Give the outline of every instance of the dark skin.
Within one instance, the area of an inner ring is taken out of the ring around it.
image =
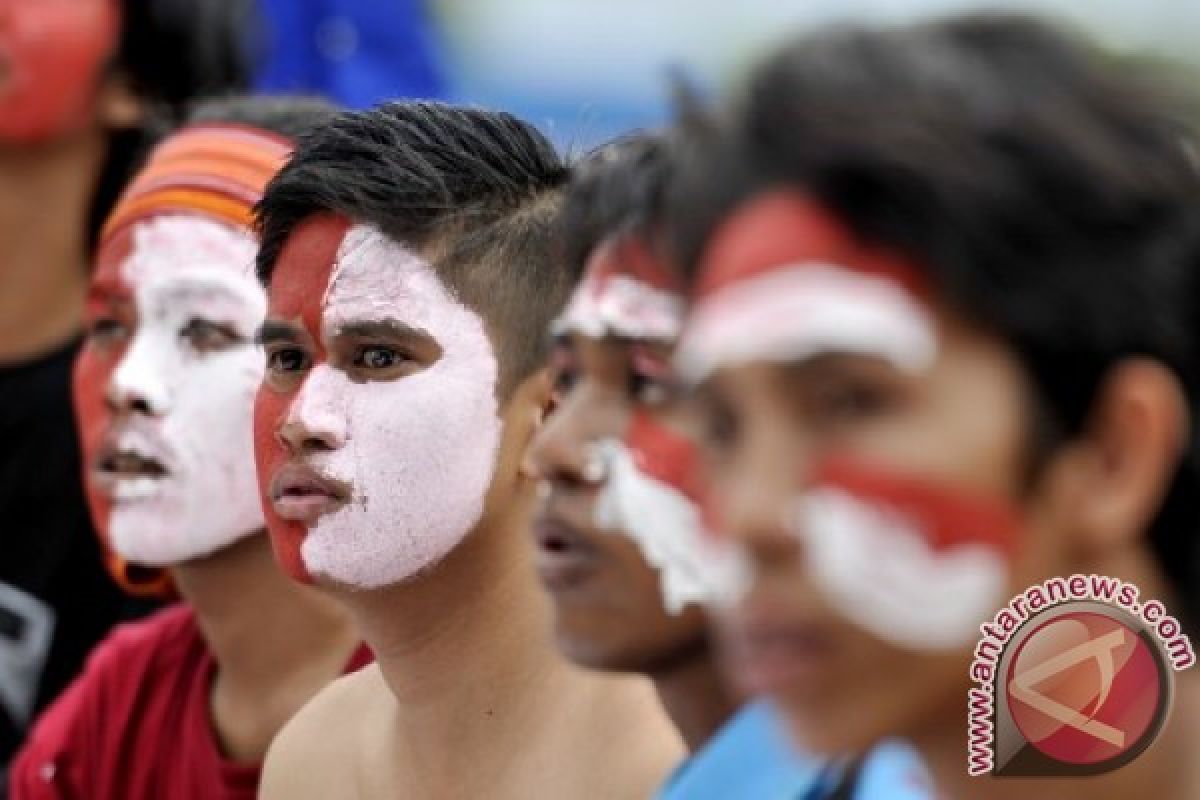
[[[642,673],[652,679],[669,714],[692,751],[714,734],[735,710],[738,702],[721,681],[709,644],[706,616],[698,606],[690,605],[677,615],[664,609],[659,573],[647,563],[638,544],[628,536],[598,528],[594,521],[594,507],[605,478],[588,473],[589,448],[603,439],[622,439],[632,413],[639,409],[654,413],[664,424],[680,427],[678,404],[673,402],[666,368],[667,348],[611,337],[599,339],[572,334],[556,343],[553,362],[558,406],[530,445],[529,458],[544,482],[541,501],[533,528],[540,574],[554,604],[554,629],[559,649],[576,664],[601,670]]]
[[[1092,417],[1082,435],[1057,447],[1030,469],[1031,387],[1019,362],[1006,344],[945,309],[934,309],[939,349],[934,365],[919,374],[901,372],[879,358],[830,352],[801,363],[751,362],[718,370],[697,394],[697,406],[705,420],[708,466],[724,531],[737,540],[756,568],[755,586],[723,626],[731,671],[745,689],[767,692],[779,703],[797,739],[819,752],[863,752],[884,735],[903,736],[917,745],[939,788],[949,795],[993,799],[1039,797],[1104,799],[1139,796],[1196,797],[1200,776],[1186,750],[1199,728],[1197,682],[1190,672],[1177,675],[1174,713],[1152,748],[1123,769],[1084,781],[972,779],[966,775],[966,703],[971,648],[945,653],[903,651],[847,622],[823,597],[806,566],[800,541],[781,525],[782,510],[804,483],[804,476],[828,453],[847,454],[946,485],[1005,498],[1019,510],[1023,532],[1009,568],[1009,595],[1052,576],[1093,573],[1116,576],[1171,604],[1171,594],[1144,536],[1176,467],[1189,422],[1181,386],[1166,367],[1144,358],[1115,364],[1095,403]],[[791,631],[767,648],[755,631]]]

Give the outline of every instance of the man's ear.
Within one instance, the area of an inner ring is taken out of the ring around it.
[[[1131,358],[1114,367],[1100,386],[1087,428],[1078,439],[1066,446],[1050,465],[1047,490],[1052,493],[1061,521],[1066,523],[1075,541],[1071,543],[1077,555],[1087,560],[1127,546],[1142,535],[1158,513],[1177,470],[1189,436],[1190,423],[1185,393],[1177,377],[1161,363],[1145,358]]]
[[[522,477],[533,479],[539,478],[531,457],[530,451],[533,440],[557,405],[557,393],[554,389],[553,377],[549,368],[542,368],[525,380],[521,392],[528,392],[525,407],[532,409],[532,419],[522,445],[523,449],[519,470]]]
[[[134,128],[142,124],[146,114],[145,101],[136,93],[127,77],[121,73],[116,73],[103,79],[100,85],[95,106],[97,123],[100,127],[111,130],[125,130]]]

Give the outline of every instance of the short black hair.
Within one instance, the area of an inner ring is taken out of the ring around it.
[[[300,138],[294,156],[269,185],[257,211],[261,242],[257,263],[259,279],[268,286],[278,256],[295,226],[314,212],[334,212],[376,227],[395,241],[423,251],[450,289],[488,321],[501,356],[502,394],[542,366],[545,355],[545,330],[566,300],[576,278],[558,256],[555,245],[555,222],[569,171],[550,142],[532,126],[510,114],[431,102],[390,102],[370,110],[340,112],[325,125]]]
[[[1032,449],[1042,456],[1084,428],[1107,373],[1124,357],[1147,356],[1171,368],[1185,387],[1191,412],[1190,442],[1148,538],[1192,625],[1200,623],[1200,277],[1200,163],[1194,98],[1158,75],[1104,53],[1076,34],[1026,15],[969,14],[902,28],[851,27],[803,38],[786,46],[755,71],[714,129],[726,129],[672,189],[675,250],[684,264],[694,266],[709,234],[732,206],[760,188],[795,185],[838,213],[861,238],[904,252],[926,268],[944,300],[1012,346],[1032,380],[1038,430],[1030,431]]]
[[[576,164],[564,199],[559,222],[560,243],[564,260],[574,269],[581,271],[591,253],[604,240],[617,235],[633,235],[656,244],[664,210],[665,191],[670,179],[672,166],[671,136],[663,132],[639,131],[619,137],[592,150]]]
[[[249,87],[253,74],[256,40],[260,26],[253,0],[125,0],[121,4],[121,30],[116,52],[108,67],[109,74],[121,76],[145,105],[146,115],[141,125],[131,129],[114,131],[109,138],[107,155],[96,185],[89,214],[87,242],[94,247],[101,228],[123,189],[158,139],[184,118],[189,103],[196,97],[242,91]]]

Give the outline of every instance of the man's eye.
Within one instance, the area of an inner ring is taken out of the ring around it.
[[[845,423],[868,419],[886,412],[893,404],[895,398],[885,389],[860,381],[841,381],[832,379],[819,382],[806,399],[805,405],[815,421],[831,424]]]
[[[91,322],[87,330],[87,338],[95,344],[104,345],[109,345],[127,337],[129,332],[127,327],[116,319],[109,317],[101,317]]]
[[[394,367],[407,360],[404,354],[391,348],[379,346],[369,346],[361,349],[354,358],[353,365],[360,368],[369,369],[386,369]]]
[[[308,367],[308,356],[304,351],[296,348],[282,348],[268,353],[267,360],[267,369],[274,373],[286,373],[300,371]]]
[[[243,343],[245,339],[229,326],[216,323],[204,319],[193,318],[187,322],[179,333],[196,351],[207,352],[225,350]]]

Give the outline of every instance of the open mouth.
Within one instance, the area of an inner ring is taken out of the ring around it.
[[[582,531],[557,517],[541,516],[533,523],[533,532],[537,550],[536,567],[543,584],[552,591],[568,589],[579,585],[595,570],[598,559],[597,548]]]
[[[129,450],[122,450],[109,453],[100,459],[98,466],[100,471],[117,478],[145,478],[158,479],[166,476],[168,472],[164,465],[157,459]]]
[[[310,468],[298,465],[287,465],[276,474],[271,483],[269,493],[271,504],[278,516],[285,520],[311,523],[321,516],[336,511],[348,503],[352,495],[350,487],[345,483],[324,476]]]
[[[171,474],[163,460],[136,449],[112,445],[104,449],[94,461],[90,479],[96,489],[107,494],[115,501],[128,501],[145,500],[158,494],[165,481]]]

